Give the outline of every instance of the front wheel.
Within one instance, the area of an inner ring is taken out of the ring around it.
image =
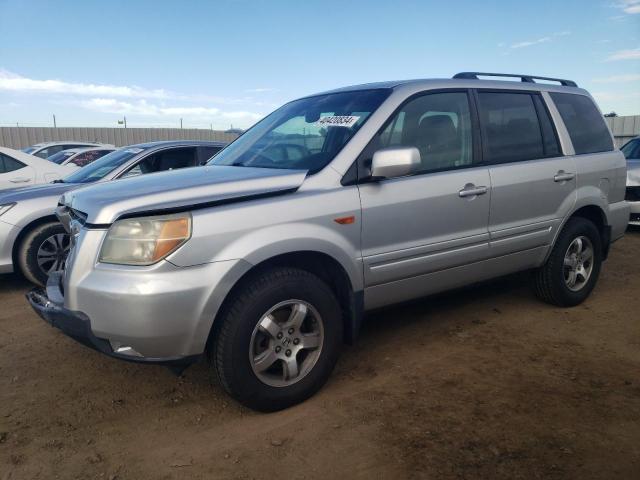
[[[548,303],[565,307],[578,305],[586,299],[594,288],[599,276],[603,253],[601,237],[595,225],[589,220],[577,216],[568,220],[557,240],[546,263],[534,273],[534,286],[537,296],[542,300]]]
[[[258,275],[241,287],[241,291],[236,293],[217,322],[211,353],[211,359],[221,384],[231,396],[248,407],[262,411],[275,411],[303,401],[312,395],[326,382],[337,360],[342,342],[342,327],[341,308],[333,292],[325,282],[309,272],[293,268],[276,268]]]
[[[21,271],[26,278],[33,283],[44,286],[51,272],[64,269],[70,245],[70,237],[59,222],[48,222],[37,226],[27,233],[18,250],[18,262]]]

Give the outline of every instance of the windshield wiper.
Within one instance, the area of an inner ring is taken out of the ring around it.
[[[50,183],[65,183],[63,179],[55,179],[57,180],[54,180]]]

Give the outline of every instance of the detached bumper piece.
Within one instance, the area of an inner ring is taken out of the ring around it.
[[[89,317],[82,312],[74,311],[64,308],[61,286],[61,272],[55,272],[50,275],[46,289],[36,288],[27,293],[26,297],[31,306],[42,319],[68,336],[88,347],[112,357],[136,363],[157,364],[166,366],[179,375],[186,368],[199,360],[200,355],[160,359],[144,357],[135,357],[114,352],[109,341],[95,336],[92,331]]]

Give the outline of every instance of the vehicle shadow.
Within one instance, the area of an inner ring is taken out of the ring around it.
[[[10,273],[6,274],[0,274],[0,294],[6,293],[10,293],[18,291],[22,291],[26,292],[35,286],[27,280],[21,275],[16,273]]]

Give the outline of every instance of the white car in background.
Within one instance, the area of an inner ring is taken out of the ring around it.
[[[20,151],[4,147],[0,147],[0,191],[11,188],[25,187],[38,184],[49,183],[55,180],[60,179],[67,175],[76,168],[73,166],[61,166],[47,160],[24,153]]]
[[[81,168],[89,164],[105,155],[114,151],[116,147],[106,146],[102,146],[98,147],[89,147],[75,148],[59,152],[47,158],[47,160],[62,166],[65,166]]]
[[[54,142],[46,142],[40,143],[21,149],[22,152],[46,159],[59,152],[74,148],[104,146],[112,147],[114,145],[104,145],[94,142],[66,141],[58,141]]]

